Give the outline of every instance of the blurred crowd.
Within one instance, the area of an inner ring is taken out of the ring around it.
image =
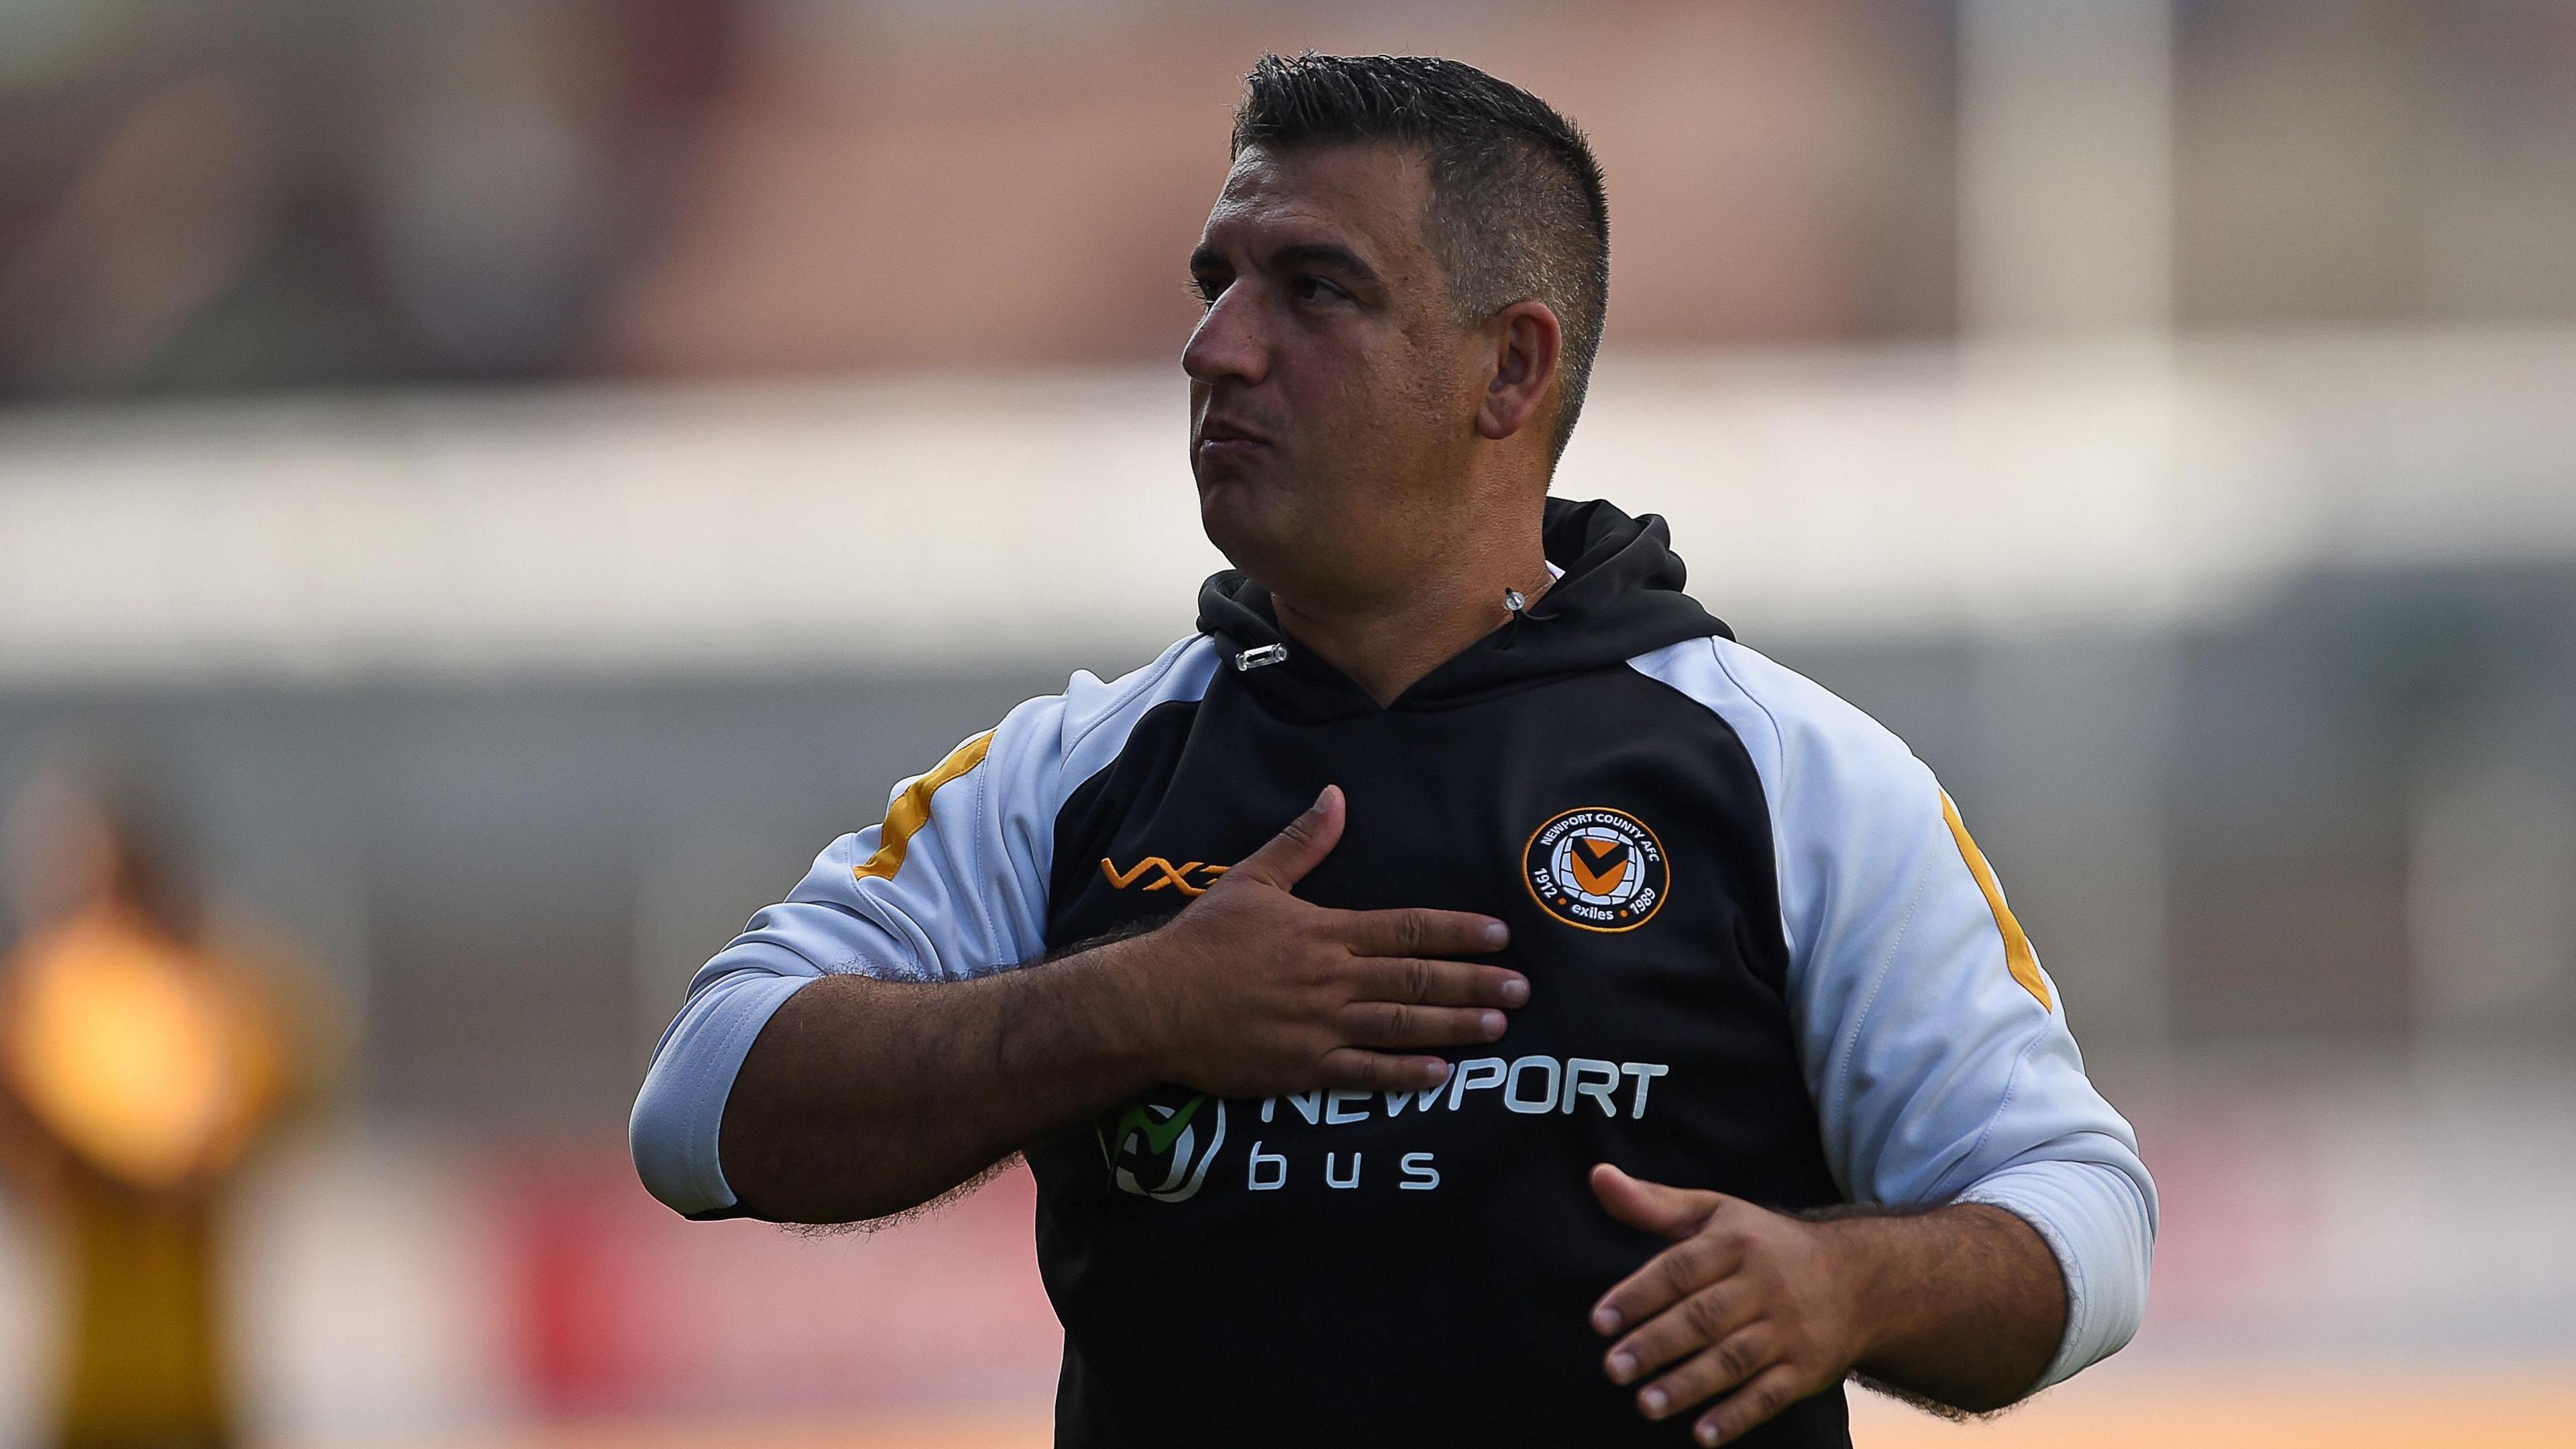
[[[2025,0],[1619,0],[1610,4],[1357,7],[1317,0],[1191,8],[1143,0],[814,3],[810,0],[247,0],[170,7],[139,0],[30,0],[0,10],[0,395],[45,397],[574,376],[667,376],[1169,358],[1191,312],[1177,258],[1223,165],[1224,117],[1243,67],[1262,47],[1441,50],[1530,81],[1593,131],[1613,175],[1613,346],[1937,337],[2017,309],[1980,302],[1980,281],[2055,265],[2013,236],[2118,250],[2136,237],[2055,238],[2046,219],[2146,184],[2153,305],[2181,327],[2576,317],[2576,12],[2545,0],[2123,0],[2074,12]],[[2052,195],[2014,195],[2031,168],[2073,175]]]

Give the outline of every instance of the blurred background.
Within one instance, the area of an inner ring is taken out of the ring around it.
[[[273,983],[149,996],[170,1027],[128,1084],[190,1061],[209,1107],[191,1127],[94,1091],[73,1104],[120,1143],[198,1144],[183,1240],[251,1443],[1042,1445],[1058,1332],[1036,1280],[1023,1175],[924,1220],[855,1237],[679,1222],[641,1193],[623,1156],[626,1106],[691,971],[835,835],[877,820],[888,789],[1073,668],[1122,672],[1189,628],[1195,581],[1221,563],[1197,533],[1184,456],[1185,255],[1221,176],[1237,77],[1262,49],[1442,52],[1533,88],[1591,131],[1611,185],[1614,279],[1604,362],[1556,491],[1666,513],[1700,596],[1747,640],[1876,713],[1944,775],[2061,985],[2096,1078],[2136,1122],[2165,1197],[2152,1313],[2129,1353],[1995,1425],[1962,1428],[1863,1403],[1861,1444],[2576,1444],[2576,331],[2576,7],[2559,0],[1842,0],[1177,4],[1166,0],[15,0],[0,8],[0,772],[18,877],[0,939],[28,980],[110,936],[189,980]],[[92,1211],[27,1171],[0,1234],[0,1435],[53,1443],[100,1271]],[[8,1028],[42,1048],[90,1018],[69,986]]]

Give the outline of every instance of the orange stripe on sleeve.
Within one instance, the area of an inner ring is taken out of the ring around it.
[[[971,771],[985,759],[994,732],[988,730],[961,743],[935,769],[913,780],[889,806],[882,826],[880,846],[866,861],[853,868],[856,879],[891,879],[903,865],[911,836],[928,820],[933,795],[939,788]]]
[[[2028,938],[2009,907],[1990,864],[1968,832],[1951,798],[1942,792],[1943,816],[1965,861],[1988,904],[2005,942],[2007,967],[2014,980],[2024,987],[2046,1010],[2051,1008],[2050,994]]]

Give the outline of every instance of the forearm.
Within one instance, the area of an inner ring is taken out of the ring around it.
[[[882,1217],[929,1201],[1049,1131],[1108,1107],[1155,1080],[1135,1014],[1123,941],[1035,966],[956,983],[921,984],[831,975],[797,992],[771,1017],[746,1055],[725,1103],[718,1145],[726,1181],[747,1212],[775,1221],[846,1222]]]
[[[840,1222],[879,1217],[923,1203],[1051,1131],[1085,1119],[1160,1081],[1222,1096],[1251,1097],[1321,1088],[1422,1091],[1446,1078],[1442,1049],[1499,1040],[1508,1010],[1528,1000],[1527,978],[1501,967],[1447,958],[1502,950],[1509,930],[1493,917],[1433,910],[1332,911],[1298,900],[1291,888],[1339,839],[1340,792],[1328,788],[1308,811],[1161,926],[1033,966],[932,986],[835,975],[790,985],[783,971],[717,964],[664,1045],[638,1102],[634,1132],[639,1168],[658,1196],[687,1213],[728,1206],[777,1221]]]
[[[1855,1371],[1898,1390],[1962,1410],[1983,1412],[2007,1406],[2037,1383],[2059,1348],[2067,1315],[2067,1296],[2061,1270],[2042,1237],[2017,1215],[1989,1205],[1969,1202],[1918,1214],[1833,1216],[1820,1224],[1836,1248],[1855,1313],[1861,1350]]]

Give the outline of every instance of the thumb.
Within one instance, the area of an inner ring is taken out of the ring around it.
[[[1629,1226],[1674,1239],[1684,1238],[1699,1230],[1723,1199],[1722,1195],[1712,1191],[1677,1188],[1636,1178],[1605,1162],[1593,1168],[1590,1181],[1596,1196],[1613,1218]]]
[[[1338,786],[1326,786],[1312,806],[1251,855],[1232,868],[1231,874],[1242,875],[1280,890],[1289,890],[1329,854],[1341,836],[1344,820],[1344,797]]]

